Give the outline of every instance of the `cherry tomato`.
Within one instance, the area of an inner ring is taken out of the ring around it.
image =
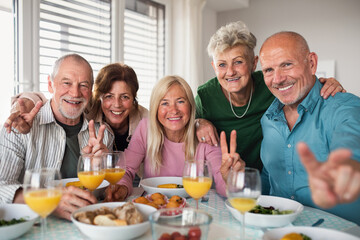
[[[194,228],[190,228],[188,232],[188,237],[190,238],[195,237],[200,238],[201,236],[201,229],[198,227],[192,227]]]
[[[174,239],[177,237],[183,236],[178,232],[174,232],[171,234],[171,238]]]
[[[171,240],[172,239],[170,234],[166,233],[164,233],[160,236],[159,240]]]

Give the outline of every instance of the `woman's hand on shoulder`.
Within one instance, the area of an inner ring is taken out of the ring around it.
[[[346,92],[346,91],[338,81],[334,78],[319,78],[319,81],[324,84],[320,92],[320,95],[325,99],[327,99],[330,95],[333,96],[337,93],[340,92]]]
[[[196,130],[196,134],[199,142],[205,142],[210,145],[213,146],[218,146],[219,138],[217,131],[214,125],[209,121],[205,119],[196,119],[195,122]]]

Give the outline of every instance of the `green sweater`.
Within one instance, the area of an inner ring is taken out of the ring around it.
[[[221,86],[215,77],[199,87],[197,91],[196,101],[197,111],[197,118],[203,118],[212,122],[217,128],[219,135],[221,131],[225,131],[228,144],[229,143],[230,133],[234,128],[237,132],[237,151],[245,162],[247,167],[252,167],[262,170],[262,163],[260,157],[260,149],[262,138],[262,131],[260,121],[262,116],[273,101],[274,97],[268,89],[264,82],[263,76],[261,71],[252,73],[255,88],[253,93],[252,100],[247,113],[243,118],[239,119],[235,117],[230,107],[230,104],[221,89]],[[235,113],[239,116],[243,114],[246,109],[247,105],[240,107],[233,106]]]

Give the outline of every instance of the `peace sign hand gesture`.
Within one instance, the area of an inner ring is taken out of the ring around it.
[[[221,132],[220,137],[220,142],[222,154],[222,162],[221,166],[220,171],[225,182],[227,181],[227,179],[230,169],[239,170],[245,169],[245,162],[241,159],[240,155],[236,152],[237,143],[236,142],[236,130],[231,131],[230,140],[230,152],[229,152],[227,143],[226,139],[226,135],[224,131]]]
[[[90,120],[88,125],[89,129],[89,136],[88,145],[82,149],[82,153],[91,153],[96,155],[100,155],[102,153],[108,152],[108,150],[105,144],[103,144],[103,140],[105,128],[106,128],[105,125],[101,125],[98,132],[98,136],[96,136],[95,126],[94,125],[94,121],[92,120]]]

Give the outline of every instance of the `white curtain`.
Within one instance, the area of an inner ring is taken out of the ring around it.
[[[172,37],[171,41],[172,49],[171,60],[172,58],[172,73],[183,77],[189,84],[195,94],[200,81],[201,83],[203,78],[202,43],[202,11],[207,0],[174,0],[172,3]]]

